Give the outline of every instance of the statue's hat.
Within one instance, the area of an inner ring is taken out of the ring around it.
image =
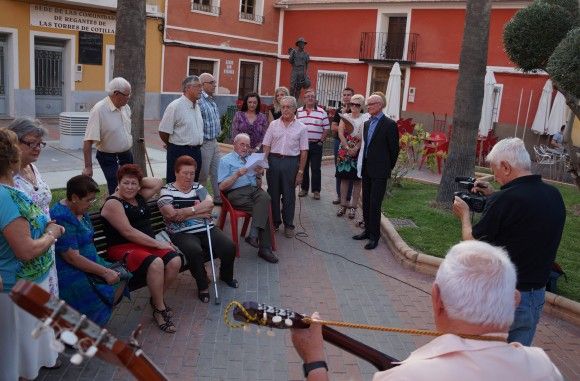
[[[307,44],[306,40],[302,37],[301,37],[296,41],[295,45],[298,46],[298,43],[301,42],[305,44],[305,45]]]

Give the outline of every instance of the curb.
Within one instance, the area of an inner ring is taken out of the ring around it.
[[[381,228],[382,238],[387,244],[394,256],[403,266],[422,273],[430,275],[435,275],[443,259],[425,254],[410,247],[399,235],[391,222],[382,213],[381,220]],[[580,327],[580,303],[550,292],[546,292],[544,310],[551,314],[574,324]]]

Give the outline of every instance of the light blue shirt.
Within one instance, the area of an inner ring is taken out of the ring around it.
[[[220,160],[218,171],[218,183],[222,182],[233,174],[245,165],[245,160],[239,155],[234,151],[233,151],[228,154],[224,155]],[[256,186],[256,178],[255,174],[250,175],[246,174],[239,177],[234,183],[228,190],[228,191],[239,188],[244,186],[251,185]]]
[[[378,121],[385,115],[381,112],[375,116],[371,117],[369,124],[368,136],[366,137],[365,142],[365,158],[366,156],[368,151],[368,147],[373,138],[374,132],[378,123]]]

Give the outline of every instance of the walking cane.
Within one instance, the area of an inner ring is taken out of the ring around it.
[[[144,151],[147,162],[148,163],[152,178],[156,176],[154,175],[150,159],[147,152],[147,148],[145,144],[144,143],[144,138],[139,138],[139,141],[143,143],[144,147]]]
[[[215,292],[215,305],[219,305],[220,304],[218,291],[217,285],[215,268],[213,252],[212,244],[208,219],[204,219],[206,230],[209,245],[210,259],[211,262],[213,279]]]

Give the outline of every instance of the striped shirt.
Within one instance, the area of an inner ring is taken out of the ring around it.
[[[216,139],[219,135],[221,131],[220,118],[219,110],[217,105],[213,97],[208,95],[205,91],[202,91],[200,98],[198,101],[201,111],[203,123],[204,140],[211,140]]]
[[[168,205],[172,205],[174,209],[190,208],[196,204],[196,200],[200,202],[206,199],[208,192],[203,186],[198,183],[194,183],[191,190],[189,192],[185,193],[177,189],[174,185],[174,183],[169,183],[162,188],[160,192],[160,196],[157,202],[159,208]],[[190,218],[181,222],[174,222],[165,220],[168,232],[172,234],[179,233],[196,233],[204,231],[206,230],[205,220],[201,218]],[[213,221],[209,221],[209,225],[210,229],[214,227]]]
[[[309,141],[320,141],[324,130],[329,130],[330,126],[327,113],[323,109],[319,107],[311,111],[307,110],[304,106],[297,110],[297,119],[308,128],[308,137]]]

